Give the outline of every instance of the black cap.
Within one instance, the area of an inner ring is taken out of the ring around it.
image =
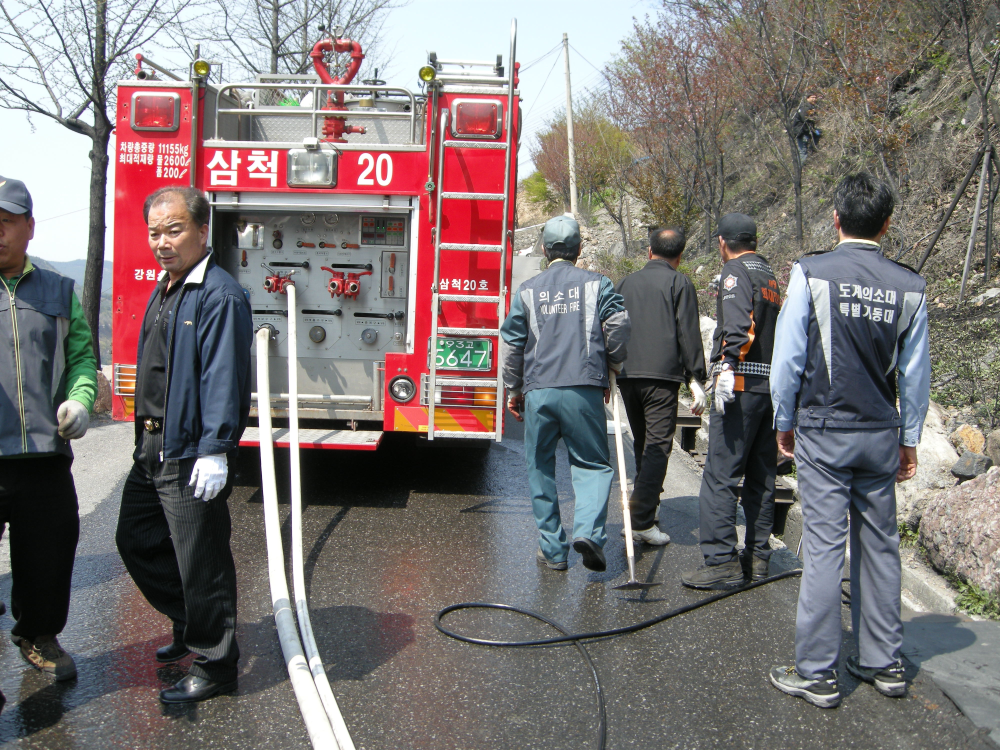
[[[743,241],[757,240],[757,228],[753,219],[743,213],[729,213],[720,219],[717,230],[713,236],[721,236],[724,240]]]
[[[18,180],[10,179],[0,176],[0,209],[16,214],[24,214],[32,211],[32,199],[24,183]]]

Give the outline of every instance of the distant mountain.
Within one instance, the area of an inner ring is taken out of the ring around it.
[[[78,294],[82,294],[86,263],[86,259],[80,259],[69,261],[48,261],[29,253],[31,259],[38,267],[54,271],[62,275],[73,279],[76,284]],[[112,284],[112,275],[113,263],[105,260],[102,282],[102,296],[111,296]]]

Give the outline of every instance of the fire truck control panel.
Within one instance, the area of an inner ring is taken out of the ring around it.
[[[356,214],[301,212],[274,216],[266,214],[236,214],[216,229],[216,249],[227,270],[236,277],[249,296],[256,324],[269,324],[275,328],[277,356],[287,356],[284,336],[287,331],[287,299],[281,292],[282,282],[293,281],[296,285],[300,316],[298,351],[307,358],[377,360],[388,351],[405,352],[406,341],[407,291],[410,283],[406,216],[373,217]]]

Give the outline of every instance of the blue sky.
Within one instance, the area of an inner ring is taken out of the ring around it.
[[[518,18],[517,58],[522,64],[521,88],[526,128],[519,168],[522,178],[532,170],[526,147],[535,132],[566,106],[561,51],[524,68],[561,43],[562,32],[568,33],[572,47],[570,60],[574,93],[599,87],[602,79],[598,70],[618,52],[621,40],[630,34],[634,18],[654,13],[659,4],[652,0],[622,0],[612,3],[589,0],[510,0],[503,4],[478,0],[413,0],[406,6],[392,11],[384,28],[385,46],[393,51],[392,62],[384,76],[389,83],[415,88],[416,72],[426,61],[427,50],[435,50],[441,58],[488,60],[500,53],[508,63],[510,18]],[[32,192],[37,226],[30,252],[49,260],[68,260],[86,257],[88,192],[90,175],[89,140],[43,118],[33,116],[34,133],[24,113],[0,110],[0,128],[4,146],[0,153],[0,175],[24,179]],[[112,254],[111,211],[108,207],[108,260]]]

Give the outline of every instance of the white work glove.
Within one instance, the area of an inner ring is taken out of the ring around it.
[[[89,426],[89,413],[87,408],[80,402],[73,400],[66,400],[57,408],[58,434],[66,440],[78,439],[84,436]]]
[[[731,369],[727,369],[720,372],[717,378],[714,394],[714,402],[716,411],[721,414],[725,414],[725,404],[735,400],[734,388],[735,384],[735,372]]]
[[[693,401],[691,409],[692,413],[697,416],[701,416],[708,404],[708,398],[706,393],[700,382],[694,379],[688,384],[693,396]]]
[[[206,502],[211,500],[218,495],[225,485],[228,472],[226,455],[212,455],[198,458],[192,470],[189,486],[195,486],[194,497],[199,498]]]

